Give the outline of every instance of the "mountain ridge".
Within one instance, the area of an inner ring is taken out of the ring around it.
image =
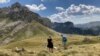
[[[51,22],[48,18],[42,17],[38,14],[29,10],[27,7],[21,5],[21,4],[17,2],[12,5],[8,7],[2,8],[0,8],[0,13],[1,11],[0,17],[0,21],[1,19],[0,24],[0,44],[3,45],[10,44],[8,43],[13,42],[28,38],[32,37],[38,34],[44,35],[44,34],[53,36],[54,33],[55,32],[50,30],[51,25],[50,27]]]
[[[90,28],[100,26],[100,21],[93,21],[95,22],[91,22],[83,24],[79,24],[75,25],[75,27],[84,28]]]

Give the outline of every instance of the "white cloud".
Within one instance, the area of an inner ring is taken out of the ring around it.
[[[61,12],[65,10],[63,7],[56,7],[57,11]]]
[[[64,12],[59,12],[61,13],[54,14],[50,16],[49,17],[52,22],[65,22],[69,20],[71,18]]]
[[[10,2],[10,0],[0,0],[0,3],[5,3]]]
[[[75,24],[82,23],[84,23],[89,22],[94,20],[94,21],[98,20],[97,21],[99,20],[99,16],[97,17],[93,15],[100,15],[100,8],[95,6],[88,5],[82,4],[75,6],[77,5],[72,4],[71,6],[66,9],[64,9],[64,11],[54,14],[48,17],[50,18],[52,22],[62,22],[71,21],[75,23]],[[56,9],[58,10],[57,7]],[[92,17],[93,16],[95,17]],[[95,20],[95,18],[96,18],[96,19]],[[85,22],[83,22],[83,21],[84,21]]]
[[[28,8],[30,9],[28,10],[35,11],[41,11],[47,9],[43,4],[38,5],[34,4],[30,5],[24,5]]]
[[[74,24],[82,24],[90,22],[99,21],[100,21],[100,15],[79,15],[81,16],[77,16],[71,17],[73,18],[69,20],[72,22],[74,22]]]
[[[89,14],[100,13],[100,8],[98,8],[94,6],[81,4],[77,6],[73,4],[67,9],[66,8],[67,12],[67,13],[72,14],[74,13],[79,14]]]
[[[48,9],[42,4],[41,4],[37,7],[41,10],[43,10]]]

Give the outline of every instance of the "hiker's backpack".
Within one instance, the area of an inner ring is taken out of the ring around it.
[[[63,42],[66,42],[67,40],[67,38],[65,37],[63,37]]]

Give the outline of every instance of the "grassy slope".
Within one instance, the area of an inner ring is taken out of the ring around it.
[[[48,28],[43,26],[40,24],[36,22],[32,22],[34,23],[30,23],[27,27],[20,31],[18,32],[20,33],[16,34],[16,38],[15,38],[14,42],[11,43],[7,45],[3,46],[0,47],[0,55],[2,56],[8,54],[10,55],[8,56],[20,56],[19,54],[16,53],[11,50],[16,48],[14,47],[18,47],[20,48],[24,47],[25,48],[28,52],[25,52],[23,55],[20,55],[23,56],[42,56],[43,53],[44,55],[45,56],[45,55],[49,56],[47,55],[52,56],[94,56],[92,55],[96,56],[100,56],[99,52],[100,53],[99,49],[100,51],[100,47],[98,46],[100,46],[99,42],[100,44],[100,40],[99,36],[90,36],[74,35],[70,35],[69,33],[68,37],[68,41],[67,45],[68,43],[68,48],[67,50],[63,50],[62,45],[61,38],[59,33],[55,32],[52,30]],[[59,49],[55,49],[54,52],[55,53],[49,53],[46,47],[47,41],[47,39],[49,35],[53,37],[54,46],[58,48]],[[86,38],[88,38],[92,41],[87,42],[89,41],[84,42],[82,41]],[[34,52],[34,54],[27,53],[31,51],[32,52]],[[30,34],[33,34],[28,36],[27,35],[30,31]]]
[[[36,36],[36,35],[47,35],[48,36],[50,35],[53,36],[54,34],[50,29],[47,28],[48,28],[35,21],[32,22],[32,23],[24,23],[24,22],[20,22],[24,24],[20,24],[14,27],[12,26],[10,27],[11,29],[10,30],[6,30],[8,32],[3,34],[4,36],[1,37],[0,35],[0,40],[2,40],[5,39],[9,37],[9,38],[14,38],[14,40],[12,42],[19,41],[24,39],[27,39],[28,38],[29,39],[29,38],[33,38],[34,36]],[[4,24],[3,26],[5,26],[5,25],[9,25],[9,22],[11,24],[11,21],[8,20],[5,20],[5,22],[1,23]],[[15,34],[11,35],[12,34],[12,32]],[[5,31],[5,30],[2,30],[2,31]],[[19,29],[21,27],[21,29]],[[13,23],[12,23],[13,24]],[[24,25],[25,25],[25,26]],[[24,27],[23,26],[24,26]],[[22,28],[23,27],[23,28]],[[19,29],[19,30],[18,30]]]
[[[54,53],[50,53],[47,51],[46,44],[46,40],[48,36],[46,35],[37,35],[33,37],[35,38],[25,39],[21,41],[18,41],[5,46],[1,47],[0,51],[6,53],[13,54],[13,56],[19,56],[19,55],[11,51],[11,49],[14,49],[16,47],[21,47],[19,48],[23,47],[28,51],[32,51],[36,53],[33,54],[27,54],[29,53],[26,54],[25,52],[24,56],[26,55],[27,56],[36,56],[38,54],[40,56],[42,56],[41,53],[52,56],[68,56],[66,55],[71,56],[99,56],[100,54],[99,55],[100,51],[100,49],[99,45],[100,47],[99,40],[100,42],[99,38],[97,38],[99,39],[95,38],[99,36],[87,36],[73,35],[67,35],[69,36],[68,39],[68,43],[69,45],[67,50],[63,50],[61,43],[61,37],[60,39],[59,34],[55,34],[51,37],[53,37],[53,41],[55,46],[58,48],[60,48],[60,50],[56,50],[55,48]],[[82,39],[83,41],[85,37],[86,38],[87,37],[93,40],[94,42],[95,43],[92,42],[91,44],[91,42],[87,44],[87,43],[84,42],[83,44]],[[80,44],[75,44],[79,42],[80,42],[82,43]],[[10,51],[7,51],[8,50]]]

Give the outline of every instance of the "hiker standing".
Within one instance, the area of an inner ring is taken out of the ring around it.
[[[48,47],[49,51],[53,53],[53,44],[51,36],[49,36],[49,38],[47,40],[48,43],[47,46]]]
[[[63,34],[61,35],[62,39],[62,43],[65,50],[66,48],[67,36],[66,34]]]

